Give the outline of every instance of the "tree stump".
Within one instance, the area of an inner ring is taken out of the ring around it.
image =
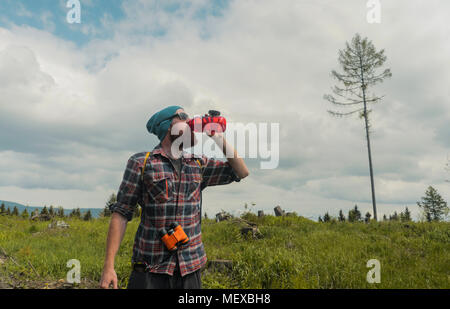
[[[48,225],[48,228],[52,229],[53,228],[59,228],[63,229],[71,227],[66,222],[62,221],[54,221]]]
[[[216,222],[220,222],[222,221],[231,219],[232,217],[231,215],[225,212],[221,212],[216,214]]]
[[[52,219],[50,215],[46,214],[36,214],[31,217],[32,222],[33,221],[50,221]]]
[[[219,259],[217,260],[209,260],[208,262],[207,269],[213,271],[223,272],[227,272],[232,270],[232,261],[230,260],[225,260]]]
[[[262,235],[258,228],[255,226],[245,226],[240,229],[241,235],[246,236],[249,232],[251,235],[251,237],[255,239],[262,238]]]
[[[281,209],[281,207],[280,206],[276,206],[274,209],[275,214],[277,217],[282,216],[286,215],[285,214],[285,211]]]

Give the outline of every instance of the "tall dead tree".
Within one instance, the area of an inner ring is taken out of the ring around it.
[[[332,88],[333,95],[330,94],[324,95],[324,98],[333,104],[343,108],[354,107],[361,107],[348,112],[339,112],[328,110],[331,115],[339,117],[346,116],[359,112],[359,118],[364,118],[368,151],[371,185],[374,219],[377,220],[375,193],[369,133],[370,122],[369,121],[369,114],[372,110],[368,109],[368,104],[380,102],[384,96],[377,96],[369,91],[369,87],[373,86],[392,76],[390,69],[386,69],[379,74],[378,69],[383,65],[386,60],[384,53],[384,49],[377,52],[372,42],[366,38],[362,39],[360,35],[356,34],[349,45],[347,41],[345,50],[339,50],[339,56],[338,60],[344,73],[339,73],[333,69],[332,73],[332,77],[338,81],[339,85]]]
[[[448,155],[447,157],[447,161],[445,169],[447,172],[450,172],[450,160]],[[446,182],[450,182],[450,178],[445,180]]]

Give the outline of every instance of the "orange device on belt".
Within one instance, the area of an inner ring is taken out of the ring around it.
[[[164,228],[159,231],[161,238],[161,239],[166,246],[169,251],[173,251],[177,250],[180,245],[186,244],[190,241],[188,237],[180,225],[176,222],[175,222],[170,225],[170,229],[167,232]]]

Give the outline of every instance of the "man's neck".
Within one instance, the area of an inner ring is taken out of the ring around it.
[[[171,151],[172,144],[170,140],[166,139],[164,139],[161,143],[162,148],[167,157],[174,160],[178,159],[182,158],[180,157],[178,158],[174,157]],[[182,152],[182,148],[180,151]]]

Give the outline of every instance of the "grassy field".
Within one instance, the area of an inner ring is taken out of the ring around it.
[[[260,240],[240,235],[238,226],[228,221],[217,223],[212,220],[203,220],[203,238],[208,259],[228,259],[233,261],[233,269],[228,272],[218,272],[205,269],[202,274],[203,288],[403,288],[450,288],[450,223],[381,222],[361,223],[319,223],[300,217],[282,217],[266,216],[261,219],[249,213],[244,218],[256,223],[264,237]],[[68,286],[63,282],[69,269],[66,264],[69,259],[78,259],[81,264],[81,279],[80,288],[96,288],[101,275],[109,217],[87,221],[64,219],[70,225],[70,229],[48,229],[49,222],[34,222],[13,217],[0,216],[0,287],[37,288],[54,288]],[[138,225],[138,219],[134,219],[128,225],[127,231],[116,259],[116,269],[119,279],[119,287],[126,287],[130,271],[130,262],[134,235]],[[366,280],[368,269],[365,264],[371,259],[378,259],[381,264],[381,283],[368,284]]]

